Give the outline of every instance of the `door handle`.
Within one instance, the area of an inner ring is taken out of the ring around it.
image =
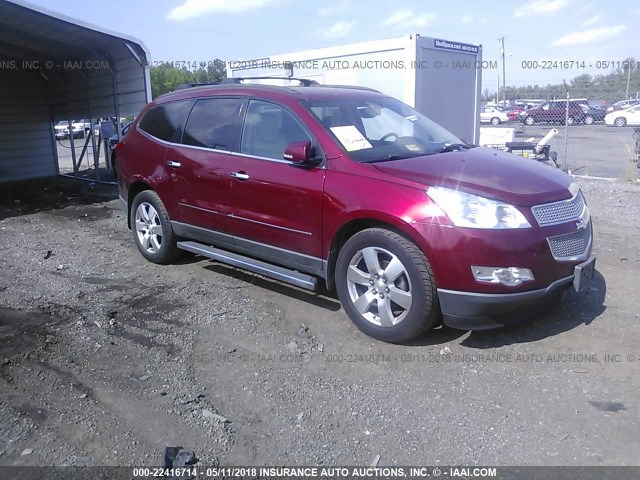
[[[175,168],[179,168],[181,167],[181,163],[180,162],[172,161],[168,161],[166,162],[169,167]]]
[[[242,181],[247,180],[251,177],[250,176],[244,172],[231,172],[230,175],[232,177]]]

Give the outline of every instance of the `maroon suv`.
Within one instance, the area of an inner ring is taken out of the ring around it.
[[[585,121],[586,114],[580,103],[576,101],[559,100],[546,102],[534,107],[520,112],[519,117],[525,124],[530,126],[539,123],[553,123],[573,125],[576,123],[581,123]]]
[[[150,262],[170,263],[182,249],[308,289],[335,289],[346,312],[359,329],[374,337],[393,342],[406,341],[441,323],[464,329],[492,328],[512,322],[534,313],[571,284],[579,291],[594,275],[591,217],[581,191],[568,175],[533,160],[490,149],[473,147],[403,103],[370,89],[321,86],[226,85],[195,87],[162,96],[146,106],[116,149],[120,194],[137,247]]]

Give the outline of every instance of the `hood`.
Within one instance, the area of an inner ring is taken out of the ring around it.
[[[381,171],[411,181],[420,183],[426,186],[440,186],[510,203],[517,206],[528,206],[571,198],[571,194],[568,189],[572,182],[572,178],[560,170],[534,160],[488,148],[478,147],[469,150],[457,151],[372,164]]]

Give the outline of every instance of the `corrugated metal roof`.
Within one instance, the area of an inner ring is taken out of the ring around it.
[[[138,113],[151,98],[148,49],[140,40],[74,19],[21,0],[0,0],[0,61],[3,65],[0,80],[0,182],[55,174],[57,170],[57,146],[53,136],[52,122],[77,118],[119,117]]]
[[[12,58],[28,58],[47,60],[62,60],[73,57],[92,59],[99,51],[106,52],[116,50],[129,54],[125,43],[129,43],[144,62],[148,62],[150,56],[149,51],[143,42],[131,36],[111,31],[61,14],[21,0],[3,0],[0,4],[0,23],[3,27],[0,31],[0,55]]]

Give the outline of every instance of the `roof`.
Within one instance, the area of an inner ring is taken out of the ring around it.
[[[372,95],[383,95],[375,90],[362,87],[331,85],[289,86],[280,86],[248,83],[242,84],[230,84],[226,84],[196,86],[178,90],[163,95],[157,98],[153,103],[163,103],[178,100],[218,95],[224,95],[263,96],[274,99],[278,97],[285,97],[311,100],[315,99],[340,98],[349,99],[370,97]]]

